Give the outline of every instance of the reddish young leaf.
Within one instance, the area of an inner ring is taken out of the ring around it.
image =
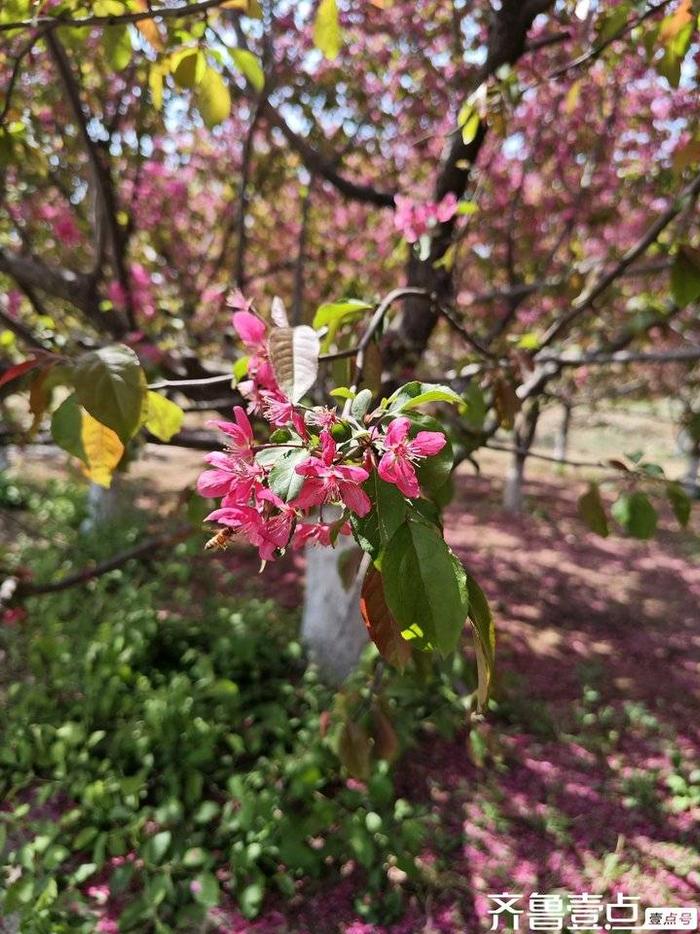
[[[372,564],[368,570],[363,583],[360,600],[360,610],[370,637],[377,647],[382,657],[391,664],[403,670],[410,659],[412,651],[409,642],[402,637],[400,628],[386,604],[382,576]]]
[[[27,372],[43,364],[46,360],[42,357],[36,357],[24,361],[9,368],[0,375],[0,387],[13,380],[18,378]]]

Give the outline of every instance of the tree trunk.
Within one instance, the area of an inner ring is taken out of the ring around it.
[[[567,460],[569,436],[572,412],[572,407],[570,403],[564,402],[562,408],[562,415],[555,442],[554,455],[561,464]]]
[[[503,493],[503,507],[506,511],[517,514],[523,512],[524,500],[523,486],[527,456],[534,440],[539,416],[539,400],[535,400],[517,414],[513,433],[514,451],[512,463],[506,477]]]
[[[687,468],[683,483],[687,493],[691,496],[696,496],[698,493],[698,474],[700,470],[700,445],[696,443],[689,452],[687,458]]]
[[[313,661],[317,663],[324,677],[333,684],[340,684],[354,669],[368,640],[367,633],[359,611],[359,598],[362,581],[368,563],[363,560],[353,584],[347,590],[341,579],[338,563],[340,556],[356,545],[350,537],[341,536],[334,549],[309,546],[306,550],[306,568],[305,595],[302,624],[302,640],[307,647]]]
[[[523,489],[526,455],[515,453],[508,471],[505,482],[503,494],[503,507],[506,511],[518,514],[522,512],[524,503]]]
[[[80,528],[81,534],[90,534],[112,521],[118,513],[121,503],[121,485],[120,480],[115,473],[110,487],[106,488],[91,482],[87,496],[87,515],[81,524]]]

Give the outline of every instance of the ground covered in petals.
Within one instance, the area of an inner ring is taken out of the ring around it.
[[[306,891],[296,905],[279,905],[253,923],[229,915],[222,919],[221,931],[298,932],[478,932],[490,926],[488,893],[508,891],[522,893],[588,892],[639,896],[644,906],[697,904],[700,888],[697,819],[700,814],[700,773],[697,767],[700,730],[697,714],[697,673],[700,654],[700,572],[698,540],[666,532],[649,544],[615,537],[604,540],[584,531],[575,515],[576,490],[548,478],[529,484],[528,512],[518,519],[503,514],[498,506],[498,483],[464,474],[447,517],[447,538],[483,583],[498,612],[498,677],[494,707],[482,725],[451,740],[429,737],[396,765],[400,790],[407,797],[429,803],[435,820],[435,845],[422,854],[430,884],[412,898],[407,915],[399,922],[382,928],[363,922],[353,907],[361,889],[360,872],[331,887]],[[282,599],[297,600],[295,567],[276,568]]]

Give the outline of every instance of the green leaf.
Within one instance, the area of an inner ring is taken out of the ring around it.
[[[125,25],[115,25],[105,28],[104,33],[104,42],[107,59],[115,71],[123,71],[129,64],[132,57],[132,47],[128,29]]]
[[[591,482],[586,492],[582,494],[578,501],[578,510],[579,514],[583,520],[593,532],[603,537],[609,536],[609,530],[604,506],[597,483]]]
[[[388,400],[388,410],[393,413],[405,412],[415,408],[420,405],[432,402],[447,402],[464,408],[464,400],[453,390],[448,386],[414,381],[408,383],[396,390]]]
[[[605,43],[614,36],[626,25],[629,13],[629,4],[625,2],[612,9],[604,11],[600,16],[597,23],[598,33],[598,43]]]
[[[148,839],[143,849],[143,858],[148,862],[157,864],[161,862],[170,846],[172,838],[172,834],[168,829],[157,833]]]
[[[618,523],[632,536],[639,539],[648,539],[652,537],[655,531],[657,523],[657,514],[646,495],[639,491],[631,493],[622,493],[612,507],[611,512]]]
[[[372,309],[372,305],[357,299],[350,299],[333,303],[325,303],[318,307],[311,325],[316,329],[318,329],[340,321],[347,317],[351,317]]]
[[[125,445],[141,425],[147,395],[147,387],[145,377],[137,356],[134,351],[124,345],[112,345],[90,352],[80,357],[72,374],[78,403],[99,422],[113,430]]]
[[[700,298],[700,251],[691,249],[686,246],[681,246],[676,256],[671,271],[671,289],[674,300],[681,308]]]
[[[338,387],[330,391],[330,395],[335,398],[344,399],[354,399],[356,394],[356,393],[347,387]]]
[[[484,394],[477,382],[471,381],[466,388],[463,395],[463,399],[466,407],[463,417],[469,428],[475,431],[480,431],[483,427],[488,408]]]
[[[303,485],[305,478],[294,471],[296,466],[308,460],[308,452],[304,450],[286,450],[280,456],[279,452],[269,475],[269,485],[272,491],[282,498],[285,502],[289,502],[299,494]]]
[[[374,469],[363,486],[372,503],[372,509],[366,516],[361,518],[352,513],[350,519],[355,538],[361,548],[375,559],[403,522],[406,514],[407,504],[405,499],[397,488],[381,479]]]
[[[478,683],[478,701],[482,708],[486,703],[495,665],[495,629],[491,610],[487,599],[480,586],[472,576],[467,573],[467,585],[469,596],[469,604],[468,615],[473,627],[477,661]]]
[[[451,476],[454,463],[454,453],[450,439],[445,433],[443,427],[439,421],[431,416],[420,413],[410,412],[408,416],[412,425],[409,437],[413,438],[421,431],[437,432],[445,435],[447,442],[438,454],[422,459],[416,464],[416,471],[422,493],[433,502],[441,506],[446,504],[452,497],[454,491],[451,482]]]
[[[82,439],[82,414],[75,395],[71,394],[62,403],[53,414],[51,422],[51,434],[56,444],[64,450],[86,463],[88,462]]]
[[[373,398],[371,390],[365,388],[360,391],[352,402],[351,409],[351,415],[360,422],[367,413],[368,410]]]
[[[259,914],[263,901],[265,893],[265,883],[262,879],[246,886],[241,892],[239,898],[239,902],[242,914],[249,919],[255,918]]]
[[[215,874],[208,872],[203,872],[198,875],[192,884],[191,889],[195,901],[208,908],[212,908],[218,905],[220,894],[219,884]]]
[[[675,517],[682,528],[686,528],[690,518],[692,504],[690,498],[683,488],[680,483],[672,482],[667,484],[666,489],[667,497],[669,501]]]
[[[400,625],[422,643],[435,647],[444,655],[456,649],[467,617],[469,602],[466,573],[445,542],[438,528],[421,520],[410,519],[401,525],[386,546],[382,561],[382,572],[387,605]]]
[[[330,60],[335,60],[342,46],[342,36],[339,23],[338,12],[336,0],[320,0],[314,24],[313,37],[315,46]]]
[[[145,426],[149,432],[162,441],[167,442],[180,431],[184,417],[184,412],[178,405],[167,398],[153,391],[149,391],[147,397],[147,411]]]
[[[229,90],[221,76],[214,68],[208,65],[196,89],[196,97],[198,109],[207,128],[211,129],[226,120],[230,114],[231,108],[231,99]]]
[[[233,377],[237,383],[247,375],[249,363],[249,356],[246,355],[237,359],[234,364],[233,369]]]
[[[260,61],[253,53],[245,49],[235,48],[230,53],[233,60],[238,68],[258,93],[263,90],[265,82],[264,72]]]
[[[33,911],[40,912],[47,908],[55,902],[58,896],[58,888],[56,880],[52,877],[49,877],[43,889],[36,899],[33,907]]]

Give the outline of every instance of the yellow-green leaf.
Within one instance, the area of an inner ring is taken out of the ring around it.
[[[189,49],[172,57],[171,62],[172,73],[176,84],[182,88],[194,88],[202,79],[208,67],[203,53],[197,49]]]
[[[145,422],[145,426],[149,432],[162,441],[167,442],[180,431],[184,417],[184,412],[177,404],[156,392],[149,391],[147,399],[147,412]]]
[[[81,438],[87,461],[85,472],[92,482],[107,488],[111,485],[112,476],[124,453],[124,446],[115,432],[95,419],[86,411],[82,410],[82,419]]]
[[[210,129],[221,123],[229,116],[231,109],[231,99],[229,91],[220,74],[214,69],[208,65],[196,89],[197,105],[206,126]]]
[[[316,47],[330,60],[334,60],[338,55],[342,45],[342,34],[340,28],[336,0],[320,0],[314,24],[313,36]]]
[[[254,54],[247,50],[236,48],[231,51],[231,56],[238,68],[250,83],[254,87],[256,91],[261,92],[264,86],[265,82],[264,72],[259,59]]]

